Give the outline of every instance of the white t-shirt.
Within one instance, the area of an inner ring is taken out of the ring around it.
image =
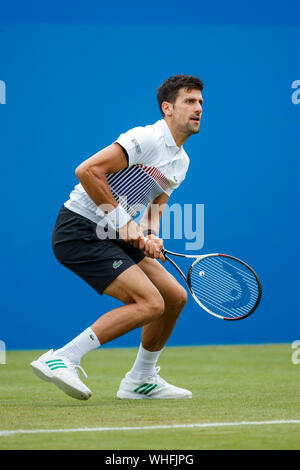
[[[184,179],[189,165],[189,159],[183,148],[177,146],[165,120],[161,119],[152,125],[148,125],[144,127],[137,127],[129,130],[119,136],[116,142],[120,144],[127,153],[128,159],[128,167],[117,172],[106,175],[107,181],[114,197],[127,211],[133,219],[149,202],[164,192],[169,196],[181,183]],[[96,214],[97,206],[90,198],[82,186],[78,183],[70,195],[70,199],[65,202],[64,206],[96,223],[103,222],[103,217]]]

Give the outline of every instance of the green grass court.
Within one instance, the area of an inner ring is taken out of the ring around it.
[[[291,344],[276,345],[177,347],[166,348],[159,360],[160,374],[168,382],[190,389],[193,393],[192,400],[148,400],[126,401],[115,398],[119,383],[134,361],[137,349],[100,349],[92,352],[83,358],[82,364],[88,375],[86,382],[93,392],[92,399],[83,402],[70,398],[53,385],[40,380],[32,372],[29,363],[40,355],[41,351],[7,351],[6,365],[0,365],[0,449],[65,449],[146,450],[155,449],[166,450],[267,449],[300,450],[300,423],[247,425],[199,428],[172,428],[168,429],[65,432],[1,435],[2,430],[35,430],[39,429],[56,430],[77,428],[154,426],[182,424],[250,422],[281,420],[300,420],[300,366],[291,363]]]

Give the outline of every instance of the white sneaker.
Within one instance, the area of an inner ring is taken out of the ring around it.
[[[81,381],[78,372],[79,368],[87,379],[87,375],[80,365],[75,364],[65,357],[61,356],[56,356],[55,352],[52,349],[38,358],[38,359],[30,364],[33,370],[38,377],[46,381],[53,383],[71,397],[81,400],[86,400],[90,398],[92,394],[91,390]]]
[[[169,399],[192,398],[192,392],[169,384],[158,375],[161,367],[156,367],[153,375],[141,380],[137,380],[130,377],[130,372],[127,373],[125,377],[121,382],[119,389],[116,396],[121,399]]]

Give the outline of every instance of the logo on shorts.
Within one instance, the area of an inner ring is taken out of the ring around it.
[[[114,261],[113,265],[112,265],[114,269],[116,269],[120,267],[123,263],[123,261],[121,260],[117,261]]]

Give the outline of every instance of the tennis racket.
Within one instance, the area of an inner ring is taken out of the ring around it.
[[[176,269],[185,281],[193,298],[201,308],[218,318],[225,320],[232,321],[244,319],[254,312],[260,302],[262,293],[262,289],[260,281],[254,270],[244,262],[232,256],[223,254],[189,255],[175,253],[163,248],[162,252],[164,256]],[[186,276],[173,260],[166,255],[195,259],[191,265]]]

